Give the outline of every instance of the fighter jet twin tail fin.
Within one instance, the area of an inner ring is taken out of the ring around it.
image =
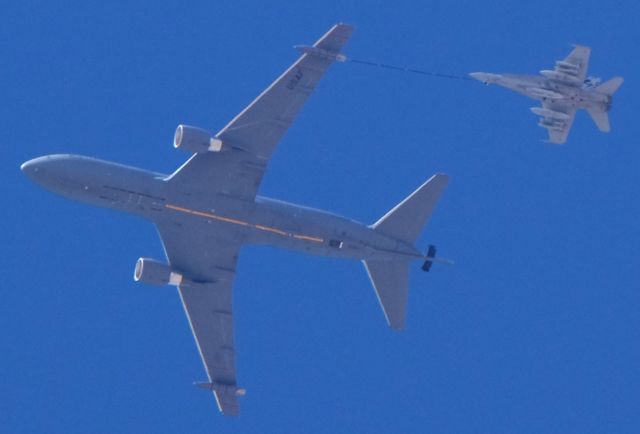
[[[611,108],[608,106],[606,111],[591,108],[587,110],[589,114],[600,131],[605,132],[610,132],[610,126],[609,119],[607,111]],[[610,97],[617,91],[624,81],[622,77],[615,77],[596,87],[595,91],[606,95]]]

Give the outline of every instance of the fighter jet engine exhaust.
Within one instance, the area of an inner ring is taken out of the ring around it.
[[[182,274],[174,272],[167,264],[148,258],[139,258],[136,264],[134,272],[134,280],[137,282],[142,282],[154,285],[170,285],[177,286],[181,284],[183,280]]]
[[[223,149],[223,144],[221,140],[216,138],[209,132],[201,128],[185,125],[179,125],[176,130],[174,138],[174,147],[192,153],[219,152]]]

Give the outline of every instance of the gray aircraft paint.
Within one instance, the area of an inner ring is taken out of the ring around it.
[[[134,280],[152,284],[176,286],[208,378],[197,385],[213,393],[219,409],[226,415],[239,415],[239,398],[245,391],[237,385],[233,309],[233,285],[241,247],[248,244],[267,244],[311,254],[363,261],[389,326],[398,331],[405,326],[410,261],[420,259],[426,272],[437,259],[433,245],[425,255],[414,245],[448,182],[446,174],[436,174],[374,224],[366,225],[328,212],[258,196],[257,192],[274,149],[329,66],[344,57],[339,52],[354,30],[346,24],[336,24],[311,47],[303,47],[301,56],[262,93],[215,136],[196,127],[178,126],[173,145],[193,154],[174,174],[167,175],[78,155],[51,155],[33,159],[20,166],[24,173],[46,189],[71,199],[140,216],[156,225],[165,251],[166,262],[141,257],[135,265]]]
[[[620,77],[616,77],[598,86],[599,79],[591,77],[587,78],[587,72],[591,48],[584,46],[576,46],[572,52],[563,60],[556,61],[555,70],[542,70],[539,75],[498,74],[482,72],[475,72],[468,75],[486,84],[495,84],[542,102],[542,107],[531,107],[532,112],[541,116],[539,126],[546,128],[549,133],[549,142],[556,144],[565,144],[577,110],[586,109],[598,127],[603,132],[610,132],[609,122],[607,114],[612,105],[612,96],[624,80]]]
[[[246,244],[267,244],[311,254],[361,260],[387,260],[422,259],[424,254],[411,245],[375,231],[370,227],[359,222],[324,211],[259,196],[252,202],[221,196],[186,195],[173,191],[166,175],[83,156],[71,155],[51,155],[33,159],[23,164],[22,169],[29,177],[50,191],[87,204],[114,209],[138,215],[152,222],[170,221],[201,226],[203,231],[212,228],[228,235],[229,240]]]

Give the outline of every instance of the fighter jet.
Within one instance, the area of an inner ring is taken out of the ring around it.
[[[140,216],[156,225],[165,250],[166,261],[141,257],[135,265],[134,280],[150,284],[176,285],[208,377],[197,385],[213,392],[219,409],[225,415],[237,415],[239,410],[238,398],[245,393],[237,384],[232,301],[232,290],[240,251],[243,245],[268,244],[309,254],[359,260],[363,262],[390,328],[401,330],[405,324],[410,263],[415,260],[421,261],[423,270],[428,271],[434,262],[441,261],[432,245],[425,254],[414,245],[448,182],[446,174],[436,174],[376,222],[366,225],[331,213],[256,195],[276,146],[321,78],[333,62],[343,59],[340,51],[352,34],[352,26],[336,24],[312,46],[300,46],[301,56],[274,82],[229,123],[216,134],[192,126],[178,125],[174,139],[174,146],[193,155],[179,168],[169,175],[77,155],[49,155],[25,162],[20,168],[26,175],[47,189],[71,199]]]
[[[486,84],[496,84],[542,102],[542,107],[533,107],[529,110],[540,117],[538,125],[548,130],[549,137],[547,142],[555,144],[564,144],[566,140],[578,109],[586,109],[601,132],[610,132],[608,113],[612,105],[612,96],[623,82],[623,77],[615,77],[602,84],[600,79],[595,77],[586,77],[591,48],[577,45],[565,59],[556,61],[554,70],[541,70],[539,76],[474,72],[470,76]]]

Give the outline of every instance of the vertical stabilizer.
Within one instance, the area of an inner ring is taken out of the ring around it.
[[[436,174],[374,224],[371,228],[393,238],[412,245],[426,224],[450,178],[443,174]],[[409,260],[368,260],[363,262],[375,290],[376,294],[389,326],[396,331],[404,328],[407,308],[409,277]],[[428,256],[435,256],[435,247],[430,247]]]
[[[444,174],[436,174],[386,214],[372,226],[373,229],[384,234],[411,244],[413,244],[420,234],[427,222],[434,208],[449,180],[448,176]]]
[[[405,324],[408,295],[409,265],[409,261],[363,261],[363,262],[376,293],[377,297],[386,319],[390,327],[395,330],[402,330]]]
[[[621,77],[615,77],[596,87],[594,91],[601,93],[611,96],[614,94],[623,83],[624,79]]]
[[[605,132],[610,132],[610,124],[607,112],[610,108],[612,95],[617,91],[624,81],[622,77],[615,77],[596,87],[594,91],[608,96],[609,97],[606,110],[591,109],[586,109],[600,131]]]

